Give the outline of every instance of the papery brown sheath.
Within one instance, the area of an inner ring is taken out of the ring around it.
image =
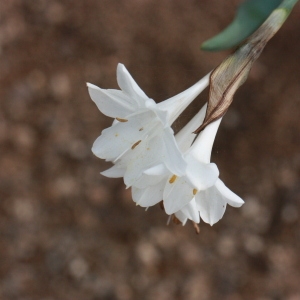
[[[281,9],[276,9],[254,34],[253,34],[231,55],[227,58],[211,73],[210,80],[209,100],[205,118],[201,126],[193,132],[197,134],[201,132],[207,125],[223,116],[225,114],[233,100],[233,97],[238,88],[244,83],[247,78],[253,64],[257,60],[268,41],[272,38],[282,25],[286,18],[285,12]]]

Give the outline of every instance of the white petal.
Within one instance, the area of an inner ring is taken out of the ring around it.
[[[120,178],[124,176],[126,170],[123,168],[119,168],[115,165],[110,168],[100,173],[101,174],[104,176],[112,178]]]
[[[140,178],[136,181],[135,181],[133,185],[138,188],[145,188],[149,186],[155,185],[164,180],[166,183],[166,181],[169,176],[169,172],[165,167],[164,165],[159,165],[158,166],[145,170],[143,173]],[[155,169],[157,169],[156,173],[155,174]],[[149,174],[148,172],[150,170]]]
[[[193,141],[196,136],[197,135],[192,133],[199,127],[199,126],[203,121],[205,116],[207,105],[206,103],[197,114],[175,135],[175,138],[178,146],[181,152],[183,153],[187,151],[191,145]]]
[[[133,144],[140,140],[141,140],[142,136],[139,132],[135,132],[130,123],[125,127],[123,123],[119,123],[115,125],[102,131],[102,134],[98,137],[94,143],[92,148],[92,152],[98,157],[104,159],[113,161],[126,151],[131,148]]]
[[[137,114],[129,118],[127,122],[120,122],[102,131],[102,134],[96,140],[92,148],[93,153],[98,157],[108,160],[114,161],[121,155],[132,147],[136,143],[141,140],[147,135],[147,131],[145,130],[140,131],[140,127],[141,128],[145,127],[145,122],[147,123],[153,114],[152,112],[142,112],[144,113]]]
[[[148,169],[144,171],[145,176],[146,175],[149,175],[154,176],[163,175],[167,174],[168,170],[166,168],[164,164],[158,164],[160,165],[155,165],[155,166]]]
[[[176,212],[180,210],[194,198],[194,194],[193,193],[194,187],[190,185],[190,184],[186,179],[185,177],[177,177],[175,181],[172,182],[174,183],[170,183],[172,177],[169,177],[165,187],[163,197],[164,203],[164,207],[167,214],[171,214]]]
[[[165,128],[163,132],[164,149],[161,151],[165,150],[164,159],[164,163],[171,173],[181,176],[185,173],[186,167],[186,163],[183,158],[182,154],[179,149],[174,136],[171,128]]]
[[[169,172],[163,164],[160,164],[145,170],[141,176],[138,180],[134,182],[134,186],[141,189],[150,186],[157,184],[163,180],[167,180],[169,173]]]
[[[152,175],[150,176],[143,173],[139,178],[139,179],[134,182],[133,185],[134,186],[137,188],[143,189],[144,188],[155,185],[161,182],[162,181],[166,182],[166,181],[168,178],[168,176],[156,175],[158,176]]]
[[[168,120],[168,113],[167,111],[163,111],[158,109],[157,104],[155,104],[155,107],[151,107],[150,109],[155,113],[157,117],[160,121],[164,128],[167,127],[169,127],[171,125]]]
[[[175,215],[178,220],[182,223],[182,225],[183,227],[186,223],[188,219],[184,213],[180,210],[181,211],[176,212]]]
[[[140,107],[144,107],[145,103],[145,102],[148,98],[146,95],[140,88],[134,80],[124,65],[119,63],[117,67],[117,79],[119,87],[129,96],[131,97],[137,102]]]
[[[141,206],[143,207],[147,207],[152,206],[162,201],[164,183],[162,182],[158,184],[144,189],[139,189],[135,187],[132,187],[132,193],[133,201],[137,203],[136,204]]]
[[[226,209],[226,205],[227,203],[218,190],[215,186],[212,187],[203,191],[200,191],[196,196],[196,201],[198,208],[200,212],[200,215],[204,222],[209,223],[211,226],[220,220],[223,216]]]
[[[163,146],[163,141],[159,136],[155,136],[154,138],[143,141],[133,150],[135,151],[130,151],[130,156],[126,153],[124,156],[124,161],[127,160],[126,164],[127,168],[124,177],[124,181],[127,187],[131,186],[133,184],[139,179],[143,172],[154,165],[159,164],[161,160],[161,150]]]
[[[222,118],[220,118],[207,126],[199,135],[194,143],[191,148],[190,151],[197,160],[205,163],[209,163],[210,162],[211,154],[212,149],[216,134]]]
[[[115,90],[109,90],[101,89],[93,84],[87,83],[89,94],[91,98],[95,103],[100,111],[104,114],[110,117],[114,118],[118,117],[120,118],[124,118],[130,114],[136,111],[138,107],[135,101],[134,101],[121,91]]]
[[[195,84],[193,86],[177,95],[162,102],[158,104],[158,106],[161,110],[165,110],[168,111],[169,115],[169,124],[172,124],[178,117],[182,112],[209,84],[209,74]]]
[[[195,199],[193,199],[193,200],[183,207],[181,210],[187,218],[195,222],[195,223],[199,223],[200,221],[200,216],[199,211],[196,204]]]
[[[244,202],[239,196],[234,193],[228,188],[225,185],[220,179],[218,179],[215,185],[215,186],[223,197],[225,198],[226,202],[230,205],[234,207],[241,207],[244,203]]]
[[[193,185],[194,185],[197,190],[203,190],[208,188],[215,184],[216,180],[217,180],[219,175],[219,171],[217,167],[214,163],[210,163],[208,164],[197,161],[192,155],[188,155],[187,154],[186,159],[188,166],[186,172],[188,178],[192,184]]]

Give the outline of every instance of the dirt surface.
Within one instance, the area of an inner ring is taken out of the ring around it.
[[[0,299],[25,300],[101,300],[168,300],[172,299],[199,300],[221,299],[228,300],[300,300],[300,294],[300,184],[300,110],[300,5],[298,4],[282,29],[271,41],[254,67],[247,82],[239,90],[229,111],[222,123],[214,146],[213,161],[217,163],[221,173],[221,179],[246,202],[240,210],[228,207],[223,219],[212,227],[202,222],[200,235],[196,235],[191,224],[184,226],[166,225],[167,217],[159,207],[151,208],[146,212],[134,204],[122,181],[102,177],[99,172],[110,166],[92,155],[90,149],[93,142],[112,121],[100,113],[88,96],[85,81],[106,88],[117,88],[115,71],[118,62],[124,63],[146,94],[157,101],[161,101],[189,87],[221,62],[229,53],[204,53],[199,50],[200,44],[226,26],[233,17],[237,1],[199,0],[195,1],[169,0],[89,0],[85,1],[53,0],[1,0],[0,11],[0,164]],[[181,127],[206,100],[207,93],[203,93],[177,124],[175,130]]]

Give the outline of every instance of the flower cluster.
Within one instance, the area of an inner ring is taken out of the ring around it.
[[[227,203],[232,206],[239,207],[243,204],[243,200],[226,187],[219,177],[219,171],[216,165],[210,162],[211,151],[221,118],[208,125],[198,136],[192,133],[204,119],[206,108],[206,104],[198,113],[181,131],[174,135],[171,125],[185,109],[209,84],[209,75],[207,75],[193,86],[181,93],[160,103],[156,103],[153,99],[148,98],[133,79],[123,64],[119,64],[117,68],[117,80],[121,90],[106,90],[87,83],[90,96],[102,113],[114,119],[112,126],[104,130],[94,143],[92,150],[97,157],[104,159],[113,163],[113,167],[101,173],[105,176],[114,178],[123,177],[127,187],[132,187],[132,196],[137,205],[144,207],[150,207],[162,201],[166,214],[172,215],[184,225],[189,218],[195,223],[200,223],[200,216],[203,221],[213,225],[221,219],[225,211]]]

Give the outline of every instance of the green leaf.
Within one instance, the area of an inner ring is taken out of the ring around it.
[[[283,0],[245,0],[239,7],[235,18],[231,24],[220,33],[214,37],[204,42],[201,46],[202,50],[209,51],[218,51],[222,50],[229,49],[238,45],[260,27],[262,23],[266,20],[271,13]],[[288,6],[291,2],[297,3],[297,0],[286,0],[282,2],[289,2]]]

